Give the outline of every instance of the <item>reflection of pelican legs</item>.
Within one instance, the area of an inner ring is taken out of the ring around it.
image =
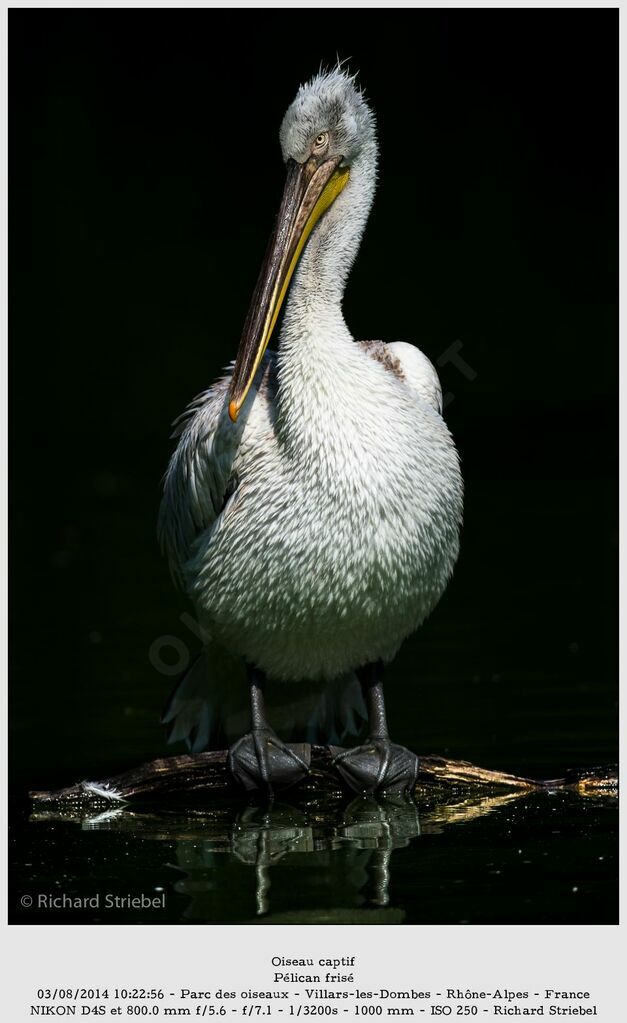
[[[251,718],[251,731],[240,739],[229,749],[228,766],[233,777],[247,790],[264,789],[271,794],[273,786],[286,787],[303,779],[308,774],[309,766],[300,754],[307,754],[303,747],[292,748],[280,740],[267,720],[264,695],[265,675],[256,669],[249,668],[248,673],[250,692]]]
[[[265,808],[249,806],[238,815],[232,834],[232,851],[242,862],[254,865],[255,870],[256,916],[262,916],[268,913],[270,908],[269,894],[271,885],[270,867],[281,859],[286,853],[304,847],[313,847],[312,833],[303,814],[291,807],[274,804]]]
[[[420,832],[417,808],[412,800],[399,797],[382,801],[363,798],[356,799],[343,811],[342,819],[327,837],[330,849],[344,850],[342,885],[353,889],[355,897],[362,891],[362,899],[371,907],[384,908],[389,905],[390,861],[394,849],[404,847]],[[265,807],[249,805],[237,816],[232,833],[232,851],[241,862],[255,867],[256,916],[266,916],[270,910],[271,869],[288,853],[326,854],[325,847],[315,840],[313,831],[306,814],[289,806],[274,803]]]
[[[266,830],[259,831],[257,846],[257,858],[255,864],[256,886],[256,914],[260,916],[264,915],[270,910],[269,893],[271,884],[269,867],[272,859],[269,849],[270,839],[270,832]]]
[[[351,750],[340,750],[333,748],[334,763],[343,779],[357,792],[373,793],[379,791],[412,791],[415,784],[418,770],[418,757],[404,747],[392,743],[388,732],[383,691],[381,663],[368,665],[358,673],[367,706],[370,736],[367,742]]]
[[[420,834],[418,809],[413,800],[398,796],[391,799],[377,800],[370,798],[355,799],[345,811],[344,821],[340,831],[344,838],[362,848],[369,848],[373,850],[366,868],[369,876],[369,884],[363,893],[369,904],[382,908],[389,904],[390,864],[393,849],[407,846],[411,840]]]
[[[371,877],[371,892],[368,901],[374,905],[382,907],[387,906],[390,900],[389,892],[390,874],[390,864],[393,848],[388,848],[374,851],[368,867],[368,871]]]

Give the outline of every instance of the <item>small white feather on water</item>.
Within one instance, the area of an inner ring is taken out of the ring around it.
[[[95,782],[84,781],[80,785],[86,794],[110,801],[123,802],[124,798],[120,792],[111,786]]]

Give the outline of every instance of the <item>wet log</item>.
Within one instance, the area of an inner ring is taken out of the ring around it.
[[[135,803],[168,804],[175,800],[178,805],[218,804],[225,799],[246,798],[234,784],[227,770],[225,751],[213,751],[194,755],[180,755],[157,759],[116,776],[96,781],[84,781],[56,791],[34,791],[29,794],[35,806],[81,804],[95,807]],[[616,766],[568,770],[558,779],[538,780],[487,769],[465,762],[434,755],[420,756],[415,796],[421,800],[440,800],[444,802],[465,794],[519,794],[565,790],[584,796],[615,796],[619,787]],[[347,793],[333,765],[328,748],[313,746],[311,750],[311,770],[306,779],[294,788],[280,793],[291,801],[308,803],[344,799]]]

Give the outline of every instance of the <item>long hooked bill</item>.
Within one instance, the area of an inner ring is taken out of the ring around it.
[[[274,328],[294,271],[302,251],[315,224],[340,193],[348,181],[349,169],[339,167],[342,157],[338,156],[319,163],[313,157],[303,164],[288,160],[287,179],[275,227],[269,242],[245,323],[237,355],[229,392],[229,415],[232,421],[236,421],[262,359]]]

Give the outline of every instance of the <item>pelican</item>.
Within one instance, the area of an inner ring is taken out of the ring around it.
[[[442,395],[437,374],[427,357],[409,342],[354,341],[341,311],[345,284],[360,244],[376,188],[378,148],[374,114],[353,77],[340,67],[320,73],[299,89],[283,120],[279,137],[287,174],[282,201],[250,305],[235,362],[220,380],[194,400],[176,424],[177,445],[166,473],[158,530],[174,575],[192,602],[209,643],[208,689],[227,686],[219,651],[227,651],[247,664],[251,728],[229,748],[229,768],[246,789],[267,789],[300,781],[308,771],[307,757],[279,737],[268,718],[265,696],[268,678],[296,693],[311,684],[325,683],[327,697],[357,678],[368,720],[368,740],[352,749],[333,748],[337,769],[354,790],[371,793],[412,787],[419,764],[415,755],[389,739],[383,690],[382,670],[436,605],[449,580],[458,555],[463,490],[457,450],[442,416]],[[192,721],[207,705],[189,695],[193,687],[184,678],[164,717],[172,723],[183,721],[198,749],[198,724]],[[284,314],[276,353],[267,349],[283,306]],[[257,151],[249,166],[254,185],[255,163],[269,156]]]

